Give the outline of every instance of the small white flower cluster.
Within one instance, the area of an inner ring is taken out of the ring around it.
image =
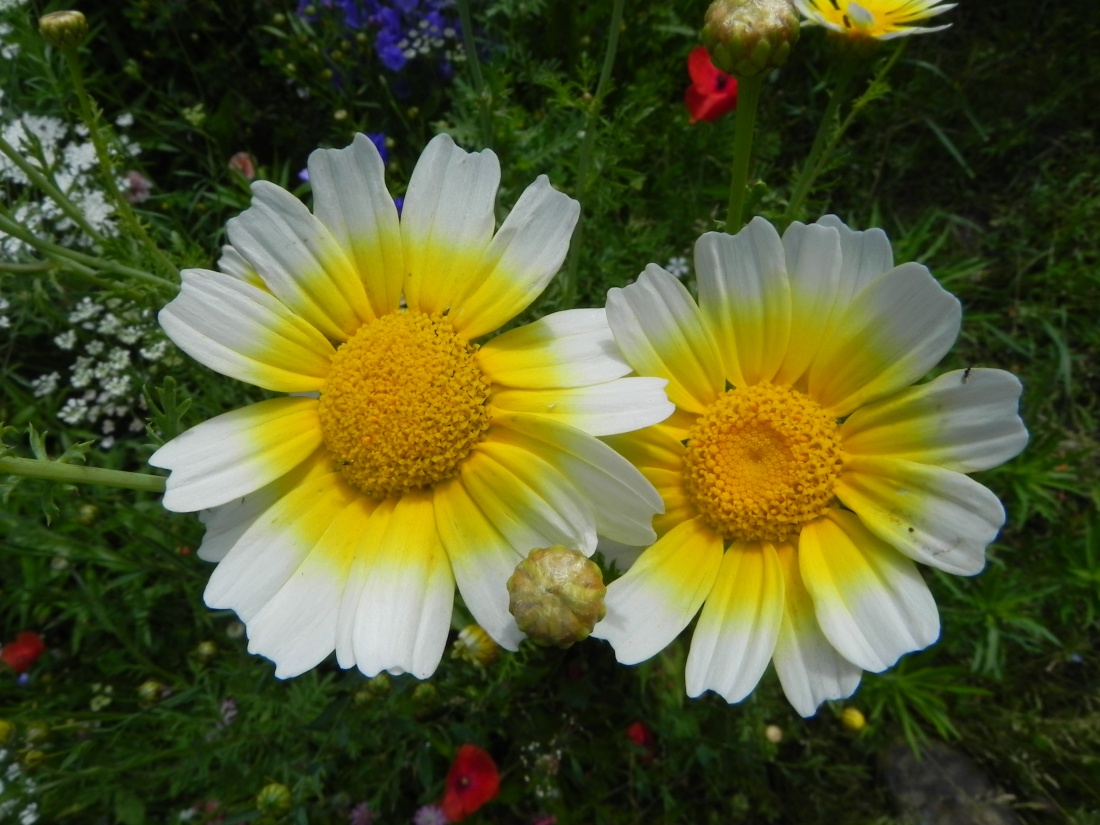
[[[0,823],[18,823],[18,825],[32,825],[38,821],[38,803],[32,799],[37,792],[37,786],[33,779],[24,774],[19,763],[14,760],[8,765],[9,753],[6,749],[0,748]]]
[[[19,113],[6,117],[6,113],[0,110],[0,134],[30,164],[52,181],[61,192],[67,196],[91,227],[103,236],[111,237],[118,233],[113,209],[101,187],[96,172],[98,161],[86,127],[82,124],[72,127],[54,116]],[[64,246],[89,249],[93,242],[76,223],[51,199],[29,184],[27,176],[7,157],[0,153],[0,184],[13,184],[16,188],[11,213],[14,220],[36,236]],[[25,255],[31,249],[22,241],[0,232],[0,255],[10,259]],[[123,134],[119,134],[119,140],[112,150],[119,160],[127,160],[140,152],[138,146]],[[116,120],[120,127],[132,122],[132,115],[124,114]],[[122,179],[117,183],[124,192],[129,188],[128,180]]]
[[[675,256],[670,258],[665,267],[666,271],[675,277],[682,280],[687,275],[691,273],[691,267],[687,257]]]
[[[456,29],[449,26],[442,28],[426,19],[421,19],[417,27],[407,31],[405,37],[396,44],[401,49],[405,58],[410,60],[420,56],[428,56],[432,54],[442,52],[442,59],[452,62],[462,62],[465,58],[462,44],[458,42]]]
[[[57,417],[66,424],[97,428],[104,436],[99,446],[106,449],[112,446],[122,426],[134,433],[144,430],[143,415],[146,406],[139,390],[142,383],[151,376],[181,363],[181,359],[169,346],[168,341],[152,316],[152,312],[116,297],[106,299],[102,304],[85,295],[68,315],[69,329],[53,338],[57,348],[78,354],[69,369],[67,384],[73,392],[65,401]],[[44,397],[57,391],[62,385],[62,376],[56,371],[36,377],[31,384],[34,396]]]

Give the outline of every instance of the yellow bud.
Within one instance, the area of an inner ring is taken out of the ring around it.
[[[26,725],[24,735],[28,744],[36,744],[44,742],[49,738],[50,730],[49,726],[46,722],[40,721],[32,721]]]
[[[490,664],[500,656],[500,648],[484,629],[475,623],[463,628],[453,646],[452,656],[480,666],[484,666]]]
[[[864,715],[861,711],[854,707],[849,706],[844,708],[840,716],[841,724],[847,729],[853,732],[860,732],[866,727],[866,720]]]
[[[36,768],[45,761],[46,755],[43,751],[36,749],[30,749],[23,754],[22,759],[23,765],[29,769]]]
[[[565,648],[588,637],[594,626],[606,613],[604,598],[606,591],[599,567],[577,550],[557,546],[531,551],[526,559],[519,564],[507,583],[510,598],[509,609],[521,630],[538,644]]]
[[[4,719],[0,719],[0,745],[4,745],[11,741],[15,733],[15,728],[13,724]]]
[[[207,640],[199,643],[193,650],[193,655],[200,664],[205,664],[211,661],[217,655],[218,651],[216,644],[212,641]]]
[[[702,32],[702,39],[716,67],[736,77],[754,77],[784,65],[799,36],[799,16],[790,0],[714,0],[707,11]]]
[[[164,684],[156,680],[149,679],[138,686],[137,692],[139,703],[146,706],[154,704],[160,700],[166,688]]]
[[[285,785],[278,783],[271,783],[262,788],[258,794],[255,801],[256,807],[262,814],[270,816],[279,816],[289,811],[292,805],[291,791]]]
[[[778,745],[783,741],[784,733],[782,729],[776,725],[773,724],[766,726],[764,733],[765,737],[770,743]]]
[[[85,17],[81,12],[73,10],[67,10],[46,14],[39,19],[39,30],[44,39],[52,46],[60,48],[74,48],[80,45],[86,38],[88,31],[88,25]]]

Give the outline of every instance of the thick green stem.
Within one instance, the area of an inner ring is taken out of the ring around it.
[[[118,263],[75,251],[36,237],[22,226],[7,216],[4,210],[0,206],[0,230],[17,238],[51,259],[69,264],[74,264],[87,270],[124,275],[150,284],[160,288],[178,289],[178,284],[155,275]]]
[[[93,484],[158,493],[165,492],[165,477],[147,474],[105,469],[43,460],[6,457],[0,459],[0,475],[8,474],[72,484]]]
[[[28,179],[32,184],[56,203],[59,208],[97,244],[103,244],[104,237],[88,223],[84,215],[76,205],[44,175],[32,165],[10,144],[0,135],[0,150]]]
[[[593,150],[598,130],[598,119],[602,102],[609,89],[622,24],[625,0],[614,0],[612,16],[604,58],[594,97],[590,103],[578,161],[576,194],[583,207],[587,194],[589,170]],[[562,306],[567,309],[572,307],[577,294],[579,258],[583,244],[584,218],[582,214],[574,231],[566,265],[566,270],[561,279]]]
[[[751,77],[738,79],[738,95],[735,123],[734,144],[729,201],[725,229],[728,234],[736,234],[744,225],[743,207],[748,187],[748,174],[751,157],[757,110],[764,79],[764,74]]]
[[[121,219],[133,236],[142,242],[159,265],[167,273],[176,274],[179,268],[168,259],[144,229],[117,185],[113,170],[113,164],[107,149],[91,100],[84,85],[76,47],[62,48],[68,66],[79,105],[82,119],[88,129],[96,154],[104,188]]]
[[[477,52],[468,0],[458,0],[458,7],[463,33],[463,38],[467,61],[470,67],[472,77],[479,104],[481,124],[481,139],[484,147],[491,148],[493,144],[493,132],[491,112],[492,102],[492,93],[485,82]]]

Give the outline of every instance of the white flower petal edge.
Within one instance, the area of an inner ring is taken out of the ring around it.
[[[664,421],[675,409],[665,393],[666,380],[662,378],[628,377],[586,387],[539,390],[517,390],[502,388],[493,392],[490,402],[494,415],[512,413],[531,413],[580,430],[594,436],[607,436],[643,428]]]
[[[986,549],[1005,522],[1005,512],[998,498],[984,486],[967,476],[947,469],[886,457],[846,456],[843,472],[837,481],[835,492],[841,502],[856,513],[871,532],[914,560],[956,575],[973,575],[984,569]]]
[[[748,543],[734,542],[725,553],[714,585],[704,604],[694,633],[686,666],[686,689],[688,696],[694,698],[712,689],[730,703],[740,702],[756,687],[773,655],[783,615],[784,587],[783,576],[775,549],[770,543]]]
[[[500,178],[499,161],[491,150],[470,154],[456,146],[448,135],[438,135],[429,142],[413,171],[405,197],[401,218],[401,231],[406,276],[404,291],[409,308],[430,314],[452,308],[465,293],[469,281],[484,265],[484,254],[491,241],[495,224],[494,205]]]
[[[171,470],[162,504],[167,509],[180,512],[195,511],[217,506],[253,492],[287,473],[303,462],[322,445],[322,437],[317,415],[317,401],[310,398],[278,398],[264,401],[232,411],[200,423],[163,446],[149,458],[150,465]]]
[[[632,371],[616,344],[603,309],[575,309],[552,313],[524,326],[512,329],[483,343],[477,353],[478,362],[494,382],[507,387],[525,389],[586,387],[626,376]]]
[[[713,588],[723,557],[722,540],[698,519],[679,524],[647,549],[623,576],[609,585],[605,599],[606,615],[594,628],[592,636],[610,641],[620,664],[636,664],[655,655],[673,641],[697,613]]]
[[[812,600],[804,585],[799,571],[797,551],[788,544],[777,548],[784,578],[784,614],[773,656],[774,666],[785,694],[796,711],[803,717],[812,717],[823,701],[847,698],[857,689],[863,670],[847,660],[828,642],[817,621]]]
[[[458,590],[476,622],[503,648],[515,652],[524,636],[509,610],[509,596],[506,583],[524,557],[493,525],[481,511],[458,478],[447,482],[439,488],[435,511],[437,528],[451,563]]]
[[[916,461],[965,473],[980,471],[1000,465],[1019,454],[1028,443],[1028,434],[1017,409],[1023,386],[1015,376],[1002,370],[973,368],[946,373],[927,383],[918,385],[856,410],[841,426],[839,434],[846,452],[855,455],[879,455]]]
[[[660,377],[668,380],[667,395],[674,406],[700,413],[726,389],[720,352],[695,302],[684,286],[673,276],[658,266],[649,264],[634,284],[622,289],[613,287],[607,294],[607,319],[627,360],[639,375]]]
[[[541,175],[524,191],[485,251],[485,265],[492,268],[470,282],[470,288],[453,309],[452,322],[467,338],[472,339],[496,330],[527,308],[544,290],[563,263],[580,213],[580,203],[554,189],[546,176]]]
[[[342,149],[315,150],[309,158],[309,176],[314,198],[314,214],[329,230],[356,267],[375,315],[396,311],[399,305],[404,275],[404,264],[398,211],[384,180],[384,164],[375,145],[364,134],[357,134],[349,147]]]
[[[228,222],[226,228],[232,245],[254,268],[274,295],[293,312],[310,323],[332,340],[345,341],[365,322],[375,318],[358,271],[328,228],[295,196],[281,187],[266,181],[252,183],[252,201],[249,208]]]
[[[695,252],[700,306],[722,355],[726,380],[737,386],[747,386],[771,380],[776,374],[786,354],[791,333],[791,294],[783,246],[777,231],[764,219],[756,217],[736,236],[714,232],[703,234],[696,243]]]
[[[925,648],[938,638],[940,627],[935,601],[914,563],[871,534],[854,514],[835,510],[803,527],[799,540],[799,562],[802,579],[812,597],[818,621],[827,639],[842,656],[865,670],[879,672],[893,665],[903,654]]]
[[[306,392],[320,389],[329,371],[334,348],[319,331],[293,313],[269,293],[231,276],[206,270],[183,270],[181,292],[159,312],[158,320],[168,336],[181,350],[216,372],[265,389],[283,392]]]

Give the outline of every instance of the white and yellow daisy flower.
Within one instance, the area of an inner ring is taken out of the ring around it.
[[[638,374],[665,378],[677,412],[662,424],[607,440],[642,470],[662,495],[667,510],[653,522],[660,537],[607,592],[607,615],[592,634],[610,641],[621,663],[645,661],[670,643],[701,610],[687,659],[686,686],[691,697],[711,689],[734,703],[750,694],[772,660],[787,698],[801,715],[812,715],[821,701],[849,696],[865,670],[882,671],[904,654],[930,645],[940,635],[937,607],[914,561],[963,576],[978,573],[1005,516],[997,497],[964,474],[993,467],[1020,453],[1028,437],[1017,411],[1021,387],[1014,375],[990,368],[955,371],[911,387],[944,356],[960,331],[961,305],[918,263],[894,266],[889,243],[881,229],[855,233],[831,215],[813,225],[793,224],[783,237],[760,217],[735,236],[708,232],[695,246],[699,304],[675,277],[652,264],[634,284],[610,291],[606,310],[616,341]]]
[[[915,24],[948,11],[957,5],[938,0],[827,0],[794,0],[795,6],[809,24],[816,24],[847,37],[886,40],[917,34],[931,33],[948,28],[950,24],[932,27],[922,27]]]
[[[640,473],[595,437],[652,425],[673,412],[659,377],[635,377],[615,347],[603,309],[580,309],[556,313],[478,344],[472,342],[500,328],[535,301],[562,263],[580,208],[539,176],[495,233],[494,205],[501,170],[493,152],[468,154],[443,135],[431,141],[413,172],[400,217],[385,184],[383,163],[371,141],[360,135],[344,150],[317,150],[308,161],[315,211],[273,183],[255,182],[251,207],[228,224],[229,245],[218,264],[224,271],[186,270],[181,292],[158,316],[168,335],[185,352],[215,371],[281,395],[203,422],[159,449],[149,461],[171,471],[163,504],[174,511],[202,511],[207,530],[199,556],[218,563],[204,595],[209,607],[234,609],[248,627],[249,649],[275,661],[279,678],[300,674],[335,651],[340,666],[426,677],[435,670],[445,647],[456,584],[477,622],[506,648],[515,649],[522,636],[508,612],[506,580],[531,548],[563,544],[592,553],[598,534],[652,541],[651,518],[662,502]]]

